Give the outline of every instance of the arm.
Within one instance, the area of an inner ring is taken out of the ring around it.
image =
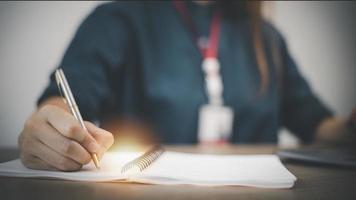
[[[68,171],[77,170],[90,161],[90,153],[97,153],[100,158],[103,154],[113,143],[113,135],[89,122],[85,122],[88,132],[84,131],[78,122],[68,111],[66,106],[60,97],[53,75],[52,74],[50,83],[38,102],[38,108],[27,120],[18,141],[20,150],[20,154],[21,160],[26,167],[37,169],[48,169]],[[123,21],[114,17],[120,17],[112,12],[108,6],[97,9],[83,22],[66,52],[61,65],[67,76],[67,78],[84,119],[93,120],[97,118],[100,112],[100,107],[110,99],[112,94],[109,75],[113,73],[123,62],[125,47],[128,41],[127,34]]]
[[[117,4],[106,4],[99,7],[85,19],[78,29],[74,37],[64,55],[60,66],[63,70],[69,83],[84,119],[92,121],[97,120],[105,107],[110,106],[115,102],[118,95],[113,88],[121,86],[123,65],[127,62],[128,54],[130,52],[131,35],[129,31],[129,26],[127,21],[123,14],[116,9]],[[60,96],[53,73],[52,72],[49,85],[39,99],[38,104],[53,96]]]
[[[333,115],[331,111],[322,103],[312,91],[306,80],[300,74],[294,61],[291,57],[285,43],[282,38],[281,45],[283,64],[283,71],[282,112],[283,122],[286,127],[301,138],[303,142],[310,142],[314,140],[324,142],[332,142],[341,141],[350,138],[352,132],[356,132],[350,126],[351,123],[356,124],[356,109],[354,110],[352,115],[348,118],[344,118]]]
[[[324,120],[334,118],[333,114],[320,100],[314,93],[308,83],[300,73],[297,66],[289,52],[286,44],[282,37],[280,37],[280,46],[282,66],[281,80],[281,117],[282,125],[284,126],[300,138],[302,142],[307,143],[313,142],[315,139],[319,139],[316,133],[320,125]]]

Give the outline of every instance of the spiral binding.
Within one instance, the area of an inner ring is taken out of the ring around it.
[[[140,171],[141,172],[153,163],[164,151],[164,150],[161,146],[157,145],[155,145],[149,150],[141,156],[132,161],[128,163],[122,168],[121,173],[125,173],[126,172],[134,167],[138,167]]]

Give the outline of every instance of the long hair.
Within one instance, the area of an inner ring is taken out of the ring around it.
[[[222,11],[225,15],[229,15],[230,17],[235,18],[247,17],[249,18],[252,43],[254,49],[256,61],[257,63],[260,80],[259,91],[259,95],[265,94],[268,88],[269,84],[269,71],[267,61],[266,54],[262,37],[262,1],[243,1],[225,0],[222,1],[217,1],[218,7],[219,5]]]

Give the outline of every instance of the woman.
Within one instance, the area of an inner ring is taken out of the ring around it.
[[[78,170],[83,165],[90,161],[90,153],[97,153],[100,157],[113,144],[113,135],[104,129],[129,135],[137,132],[157,138],[164,143],[246,143],[277,142],[277,130],[282,126],[286,127],[299,137],[303,142],[310,142],[314,139],[331,139],[349,131],[346,125],[348,120],[336,118],[315,96],[305,80],[299,73],[296,66],[287,49],[284,39],[272,26],[261,19],[259,2],[220,1],[216,2],[195,2],[134,2],[109,3],[98,7],[80,26],[60,65],[68,79],[82,114],[86,120],[99,122],[102,129],[87,121],[88,133],[81,129],[78,123],[68,112],[58,93],[57,86],[52,75],[50,83],[38,102],[39,108],[27,121],[19,140],[21,151],[21,158],[25,166],[38,169]],[[125,124],[117,129],[118,124]]]

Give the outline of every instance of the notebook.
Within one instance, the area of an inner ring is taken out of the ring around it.
[[[265,188],[291,188],[296,180],[296,177],[285,168],[276,155],[222,155],[196,154],[165,151],[160,148],[156,148],[143,154],[131,152],[107,152],[101,161],[101,167],[98,171],[92,163],[84,166],[80,171],[70,172],[35,170],[24,167],[19,159],[0,164],[0,176],[15,177],[50,178],[78,181],[105,182],[110,181],[147,183],[148,184],[159,184],[170,185],[183,184],[207,186],[247,186]]]

